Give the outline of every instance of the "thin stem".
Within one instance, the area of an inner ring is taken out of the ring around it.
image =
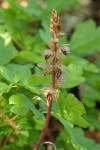
[[[45,131],[48,126],[50,118],[52,105],[52,99],[49,103],[48,110],[47,109],[47,114],[46,118],[43,129],[41,133],[37,144],[34,150],[38,150],[40,146],[43,141],[44,135],[45,135]]]
[[[43,140],[45,133],[46,130],[48,126],[50,119],[51,114],[52,104],[53,99],[52,98],[50,102],[49,100],[49,106],[48,107],[46,119],[44,125],[43,129],[41,133],[37,144],[34,150],[38,150]],[[52,89],[56,88],[55,87],[55,70],[54,68],[52,75]],[[56,45],[57,44],[53,43],[55,48],[54,50],[57,49]],[[55,62],[53,61],[52,63],[54,67],[55,63]]]
[[[52,96],[48,98],[47,96],[48,104],[48,108],[45,122],[43,128],[42,132],[41,133],[37,144],[34,150],[39,150],[40,146],[43,141],[43,139],[45,135],[46,130],[48,126],[50,119],[52,106],[53,96]],[[57,52],[58,46],[57,48],[57,43],[55,42],[57,38],[57,34],[55,30],[55,29],[59,29],[57,28],[58,26],[58,24],[55,23],[59,22],[59,19],[57,15],[57,13],[53,8],[51,20],[50,31],[52,31],[53,35],[53,43],[52,41],[53,46],[52,44],[53,48],[54,54]],[[55,56],[51,63],[52,63],[53,68],[52,75],[52,85],[51,83],[52,91],[55,87],[56,81],[56,71],[55,67],[56,61],[55,62],[56,54]],[[56,26],[54,25],[56,24]]]
[[[46,119],[44,125],[44,126],[41,133],[37,144],[34,150],[39,150],[39,148],[42,142],[43,142],[43,137],[44,139],[45,132],[48,126],[50,119],[51,114],[52,104],[53,99],[51,99],[50,103],[49,101],[49,106],[48,107]],[[53,71],[52,82],[52,87],[54,90],[55,84],[55,71]]]

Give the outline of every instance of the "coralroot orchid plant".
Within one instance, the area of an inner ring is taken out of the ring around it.
[[[54,88],[57,86],[61,88],[63,85],[65,81],[63,75],[62,76],[63,71],[68,71],[67,67],[63,65],[62,64],[62,58],[66,56],[69,52],[70,51],[69,44],[64,44],[60,45],[59,42],[59,38],[60,38],[66,35],[61,32],[60,19],[55,9],[52,10],[52,15],[50,21],[50,33],[51,33],[53,38],[51,38],[49,42],[51,43],[50,49],[44,51],[44,55],[46,62],[45,64],[39,64],[38,66],[42,68],[43,68],[43,73],[44,75],[49,74],[51,74],[52,78],[52,82],[50,87],[43,88],[41,91],[45,94],[47,101],[48,111],[47,109],[47,114],[43,129],[40,135],[40,137],[37,144],[35,148],[35,150],[37,150],[39,149],[44,137],[46,129],[48,126],[50,118],[51,111],[52,105],[52,101],[55,99],[57,99],[58,91],[58,89]]]

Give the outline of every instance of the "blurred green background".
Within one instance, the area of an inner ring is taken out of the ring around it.
[[[84,129],[76,125],[84,127],[84,120],[81,124],[81,117],[79,121],[77,114],[75,114],[72,120],[66,118],[67,122],[58,116],[55,115],[57,109],[55,101],[53,110],[54,114],[52,116],[45,140],[49,140],[55,144],[58,150],[100,150],[100,1],[98,0],[24,0],[0,0],[0,150],[31,150],[38,140],[44,121],[44,114],[47,108],[42,102],[32,98],[37,95],[44,99],[45,99],[39,89],[42,87],[48,86],[50,82],[50,77],[39,76],[41,70],[37,66],[38,63],[44,63],[43,50],[48,49],[49,45],[48,41],[51,36],[49,32],[50,18],[52,10],[54,7],[59,14],[61,19],[60,21],[63,31],[67,36],[61,39],[60,43],[69,43],[71,48],[71,52],[63,62],[64,65],[68,66],[70,73],[66,75],[65,89],[62,89],[62,95],[66,95],[70,93],[74,94],[77,99],[83,103],[86,110],[85,118],[89,124],[88,128]],[[42,145],[41,150],[46,149]],[[76,127],[72,128],[73,123]],[[77,110],[77,107],[72,106]]]

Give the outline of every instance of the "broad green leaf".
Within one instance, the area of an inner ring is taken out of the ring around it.
[[[40,75],[38,74],[33,74],[27,81],[27,85],[26,83],[25,88],[29,89],[31,92],[39,94],[43,94],[40,90],[42,87],[50,85],[50,77],[49,76],[45,76],[41,74]]]
[[[68,121],[60,116],[56,115],[55,117],[63,124],[65,129],[64,133],[65,135],[64,136],[64,140],[63,141],[71,146],[72,144],[72,148],[71,150],[75,149],[73,150],[82,150],[80,149],[85,150],[89,150],[86,148],[86,144],[85,146],[81,144],[80,145],[79,139],[80,135],[77,139],[75,133],[74,134],[75,131],[75,127],[72,126],[74,125],[69,124]]]
[[[84,134],[84,133],[81,128],[78,128],[68,125],[67,121],[60,116],[55,116],[64,126],[66,130],[63,132],[63,136],[60,140],[59,137],[57,138],[58,142],[65,142],[63,143],[63,147],[64,147],[64,143],[65,143],[65,146],[67,143],[67,147],[72,150],[90,150],[94,149],[93,150],[98,147],[100,147],[100,145],[95,143],[95,141],[91,139],[85,137]]]
[[[32,65],[22,65],[12,64],[8,64],[8,65],[0,67],[0,74],[8,81],[12,83],[19,83],[17,82],[24,83],[24,85],[27,81],[27,80],[31,75],[31,70],[30,70],[32,67]]]
[[[24,60],[30,62],[39,63],[43,62],[43,58],[44,60],[43,56],[40,56],[42,55],[37,53],[37,55],[35,52],[27,51],[22,51],[18,54],[18,58],[21,58],[19,59]]]
[[[36,110],[36,109],[32,101],[27,97],[23,94],[15,94],[17,95],[12,95],[9,99],[9,104],[12,104],[13,105],[10,110],[12,112],[20,116],[25,116],[29,111],[29,110],[33,111],[36,116],[36,117],[41,118],[45,117],[43,115],[43,114]]]
[[[69,121],[70,122],[71,122],[76,125],[78,125],[83,127],[87,127],[88,125],[87,121],[81,116],[86,113],[85,109],[82,103],[72,94],[68,94],[67,96],[61,95],[60,94],[60,98],[59,102],[60,110],[58,114],[59,115],[63,118]]]
[[[66,74],[65,78],[66,76],[66,86],[67,88],[71,88],[76,86],[85,81],[85,79],[86,78],[82,77],[82,68],[80,66],[72,64],[71,63],[68,67],[68,68],[70,72],[67,74]]]
[[[5,47],[4,42],[2,38],[0,38],[0,66],[1,66],[8,63],[9,62],[14,58],[17,56],[17,52],[13,46],[6,46]]]
[[[79,150],[80,150],[82,146],[83,148],[83,150],[100,150],[96,148],[100,148],[100,144],[96,144],[96,142],[92,139],[90,139],[84,136],[84,133],[81,128],[75,128],[73,129],[72,130],[72,134],[74,138],[74,140],[77,144],[78,147],[79,145]]]
[[[97,145],[93,139],[86,138],[84,135],[84,131],[83,133],[82,129],[78,128],[75,128],[71,129],[71,135],[72,139],[71,140],[73,147],[75,142],[76,146],[76,148],[74,149],[79,150],[81,149],[86,150],[91,150],[96,148],[97,146]],[[100,148],[100,145],[99,146]]]
[[[91,63],[85,59],[80,57],[76,55],[71,54],[69,55],[68,55],[67,59],[64,59],[63,62],[66,66],[67,65],[73,63],[75,64],[73,65],[79,66],[86,71],[96,73],[100,72],[99,71],[99,69],[95,64]]]
[[[78,24],[76,29],[73,35],[71,40],[71,44],[72,48],[71,48],[73,52],[79,54],[77,55],[82,55],[82,56],[90,54],[98,50],[100,50],[100,27],[96,27],[96,25],[94,21],[90,20],[84,22],[82,22]]]
[[[48,75],[49,76],[45,76],[41,74],[40,75],[38,74],[33,74],[28,80],[29,85],[30,84],[39,85],[45,85],[46,83],[46,85],[50,84],[50,76]]]
[[[16,94],[18,95],[12,95],[9,99],[9,104],[13,104],[13,106],[11,108],[11,112],[12,112],[18,115],[26,115],[29,110],[31,110],[31,108],[35,106],[33,104],[25,95],[21,94]]]
[[[10,90],[11,89],[11,85],[7,85],[6,83],[0,82],[0,96],[4,93],[8,93]]]

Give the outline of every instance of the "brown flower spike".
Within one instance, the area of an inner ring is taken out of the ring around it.
[[[60,45],[59,42],[59,37],[60,39],[63,35],[64,36],[66,35],[61,32],[60,19],[55,9],[52,10],[52,15],[50,19],[50,28],[49,30],[52,35],[53,39],[52,37],[49,41],[51,45],[50,48],[50,49],[44,51],[44,55],[46,62],[45,64],[39,64],[38,66],[42,68],[43,69],[43,73],[44,75],[49,74],[51,74],[52,78],[52,82],[50,87],[48,88],[49,87],[44,88],[49,90],[46,91],[45,97],[46,96],[48,108],[47,113],[46,120],[42,131],[40,135],[40,137],[36,146],[34,150],[38,150],[40,146],[43,141],[46,129],[47,128],[49,123],[53,99],[56,99],[57,94],[58,90],[54,88],[56,87],[54,86],[62,87],[64,83],[63,82],[65,81],[63,75],[62,77],[63,71],[67,72],[68,70],[66,66],[62,65],[61,59],[67,55],[69,53],[70,49],[68,44],[64,44]],[[45,92],[42,89],[43,93]]]

